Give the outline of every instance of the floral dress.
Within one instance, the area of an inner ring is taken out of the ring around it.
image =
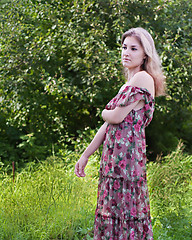
[[[138,110],[132,110],[120,124],[107,124],[105,139],[103,145],[103,151],[101,160],[97,204],[95,216],[94,240],[143,240],[145,239],[152,240],[153,237],[150,213],[149,199],[146,176],[146,152],[145,129],[152,119],[154,108],[154,99],[150,93],[145,89],[131,86],[127,86],[121,91],[106,105],[106,109],[111,110],[117,107],[127,106],[138,100],[144,100],[144,107]]]

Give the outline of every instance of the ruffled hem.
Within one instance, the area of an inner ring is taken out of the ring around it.
[[[95,219],[94,236],[94,240],[153,240],[153,234],[152,229],[151,220],[150,218],[142,219],[126,220],[122,220],[118,218],[109,218],[96,213]]]
[[[138,219],[143,219],[150,218],[150,208],[148,190],[146,181],[142,177],[139,181],[132,182],[123,178],[114,178],[103,176],[101,173],[98,188],[98,193],[96,213],[101,215],[104,217],[119,218],[123,220]]]

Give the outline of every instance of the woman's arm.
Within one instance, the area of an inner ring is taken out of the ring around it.
[[[100,128],[95,136],[92,141],[86,149],[79,160],[78,161],[75,166],[75,174],[79,177],[85,177],[85,173],[84,170],[86,165],[88,161],[88,159],[99,147],[102,143],[104,139],[105,134],[107,125],[107,122],[105,122]]]
[[[131,110],[135,108],[139,101],[139,100],[125,107],[117,107],[113,110],[108,110],[104,109],[102,112],[102,116],[103,120],[111,124],[117,124],[121,123]]]

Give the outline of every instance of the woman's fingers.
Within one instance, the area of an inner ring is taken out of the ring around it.
[[[79,174],[79,163],[77,162],[75,166],[75,171],[74,171],[77,176],[80,177]]]
[[[75,174],[79,177],[81,177],[80,170],[79,162],[77,162],[75,166]]]
[[[85,177],[84,167],[78,162],[77,162],[75,166],[75,174],[79,177]]]
[[[81,165],[79,173],[81,177],[85,177],[84,167],[82,166]]]
[[[79,162],[79,173],[80,177],[85,177],[85,174],[83,164],[82,166]]]

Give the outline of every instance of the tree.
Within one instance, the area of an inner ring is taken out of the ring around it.
[[[2,6],[1,11],[2,18],[1,25],[3,31],[0,37],[1,50],[1,91],[2,97],[1,108],[6,121],[6,125],[18,130],[18,139],[16,149],[21,147],[30,154],[32,149],[39,147],[38,153],[50,150],[52,145],[57,145],[68,142],[72,136],[77,136],[77,130],[83,130],[88,126],[95,128],[100,120],[100,114],[105,105],[117,92],[124,79],[122,72],[120,58],[120,39],[123,32],[134,26],[141,26],[149,30],[155,39],[157,48],[161,55],[165,72],[167,76],[168,96],[156,100],[157,107],[153,122],[147,130],[149,150],[154,156],[162,151],[166,152],[176,146],[179,138],[183,138],[186,143],[190,141],[191,135],[187,121],[182,119],[184,115],[189,116],[191,112],[190,65],[191,60],[190,47],[191,35],[186,33],[190,30],[190,15],[191,3],[185,4],[186,0],[155,1],[151,2],[144,0],[140,1],[96,0],[83,1],[55,0],[44,1],[40,0],[28,0],[18,1],[14,0],[10,3]],[[190,134],[184,136],[184,129]],[[172,18],[173,13],[176,17]]]

